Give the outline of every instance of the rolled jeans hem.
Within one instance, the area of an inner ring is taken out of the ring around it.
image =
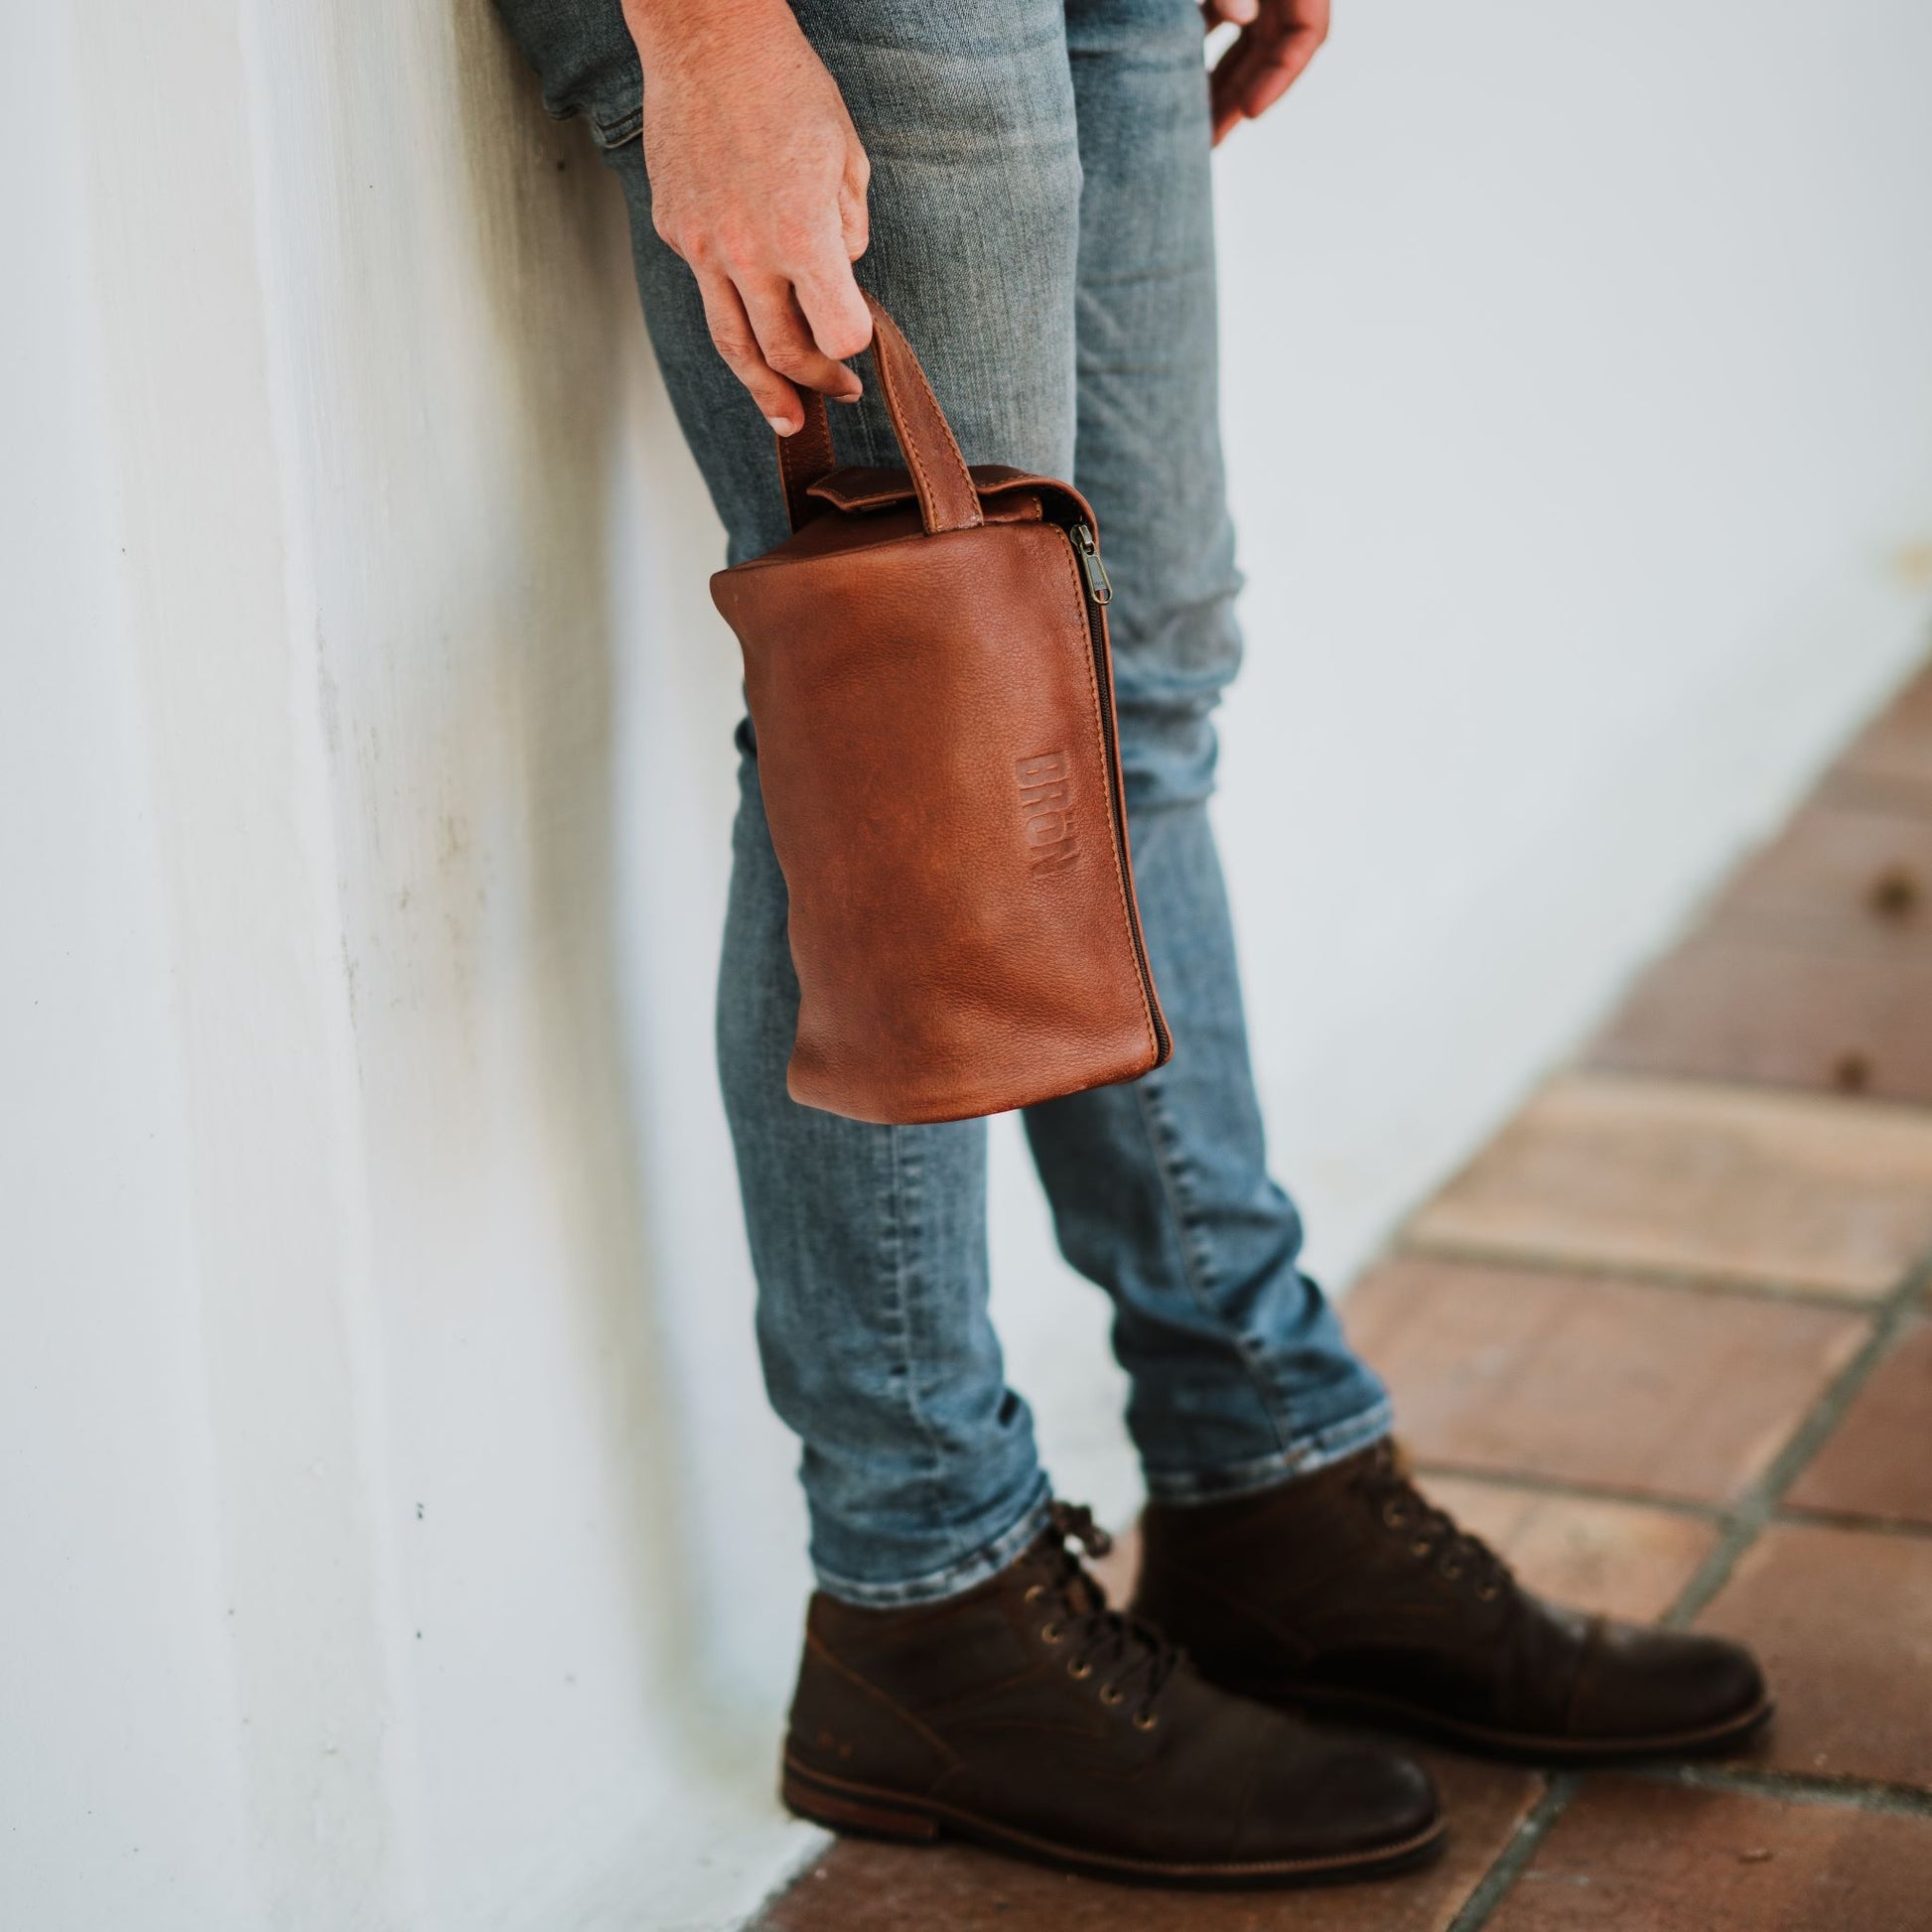
[[[1010,1528],[966,1557],[938,1571],[896,1583],[859,1583],[816,1569],[816,1584],[825,1593],[857,1607],[887,1609],[923,1605],[965,1593],[1011,1566],[1046,1528],[1051,1494],[1042,1476],[1033,1492],[1025,1511]]]
[[[1312,1472],[1357,1453],[1390,1436],[1393,1426],[1393,1411],[1387,1399],[1378,1399],[1373,1406],[1350,1418],[1328,1426],[1267,1457],[1212,1469],[1145,1473],[1149,1499],[1169,1505],[1204,1504],[1256,1492]]]

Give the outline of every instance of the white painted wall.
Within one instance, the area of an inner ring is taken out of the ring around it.
[[[0,392],[0,1919],[43,1932],[566,1931],[728,1924],[810,1840],[775,1815],[769,1754],[803,1585],[789,1444],[762,1410],[708,1022],[728,817],[735,669],[702,584],[719,540],[641,346],[614,192],[582,138],[545,122],[482,0],[429,9],[76,0],[5,16],[5,390]],[[1932,493],[1932,17],[1900,0],[1816,10],[1696,0],[1645,41],[1605,14],[1511,3],[1454,15],[1409,0],[1355,9],[1288,111],[1230,144],[1222,169],[1230,451],[1250,573],[1251,669],[1227,721],[1225,831],[1279,1165],[1310,1210],[1317,1266],[1338,1277],[1552,1056],[1924,643]],[[1057,1268],[1015,1135],[1001,1128],[995,1201],[1002,1317],[1063,1484],[1119,1513],[1133,1498],[1095,1298]]]

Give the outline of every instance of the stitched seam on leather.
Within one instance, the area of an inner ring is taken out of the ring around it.
[[[831,492],[824,487],[825,478],[812,486],[810,493],[840,509],[854,511],[870,509],[917,497],[910,485],[880,484],[865,492]],[[1058,481],[1024,472],[1017,472],[992,481],[973,480],[974,490],[984,506],[985,498],[1014,492],[1023,489],[1065,488]]]
[[[1103,718],[1105,701],[1094,662],[1091,626],[1087,616],[1086,598],[1069,540],[1063,534],[1059,546],[1077,611],[1081,654],[1093,700],[1092,720],[1100,760],[1101,780],[1111,799],[1112,772]],[[1134,917],[1128,901],[1125,878],[1125,858],[1118,838],[1110,838],[1114,857],[1113,874],[1130,957],[1138,954]],[[1160,1042],[1155,1032],[1146,991],[1142,986],[1141,1008],[1149,1045],[1158,1058]]]
[[[931,484],[915,439],[907,435],[905,413],[886,368],[887,358],[875,343],[875,358],[879,367],[890,417],[901,451],[916,477],[922,511],[929,508],[936,514]]]
[[[931,483],[917,450],[905,437],[903,415],[889,379],[885,384],[889,409],[905,454],[930,491]],[[947,439],[951,442],[951,432],[921,364],[908,344],[904,344],[911,368],[939,424],[944,428]],[[959,484],[963,487],[975,513],[973,521],[964,527],[974,527],[984,519],[978,515],[978,494],[962,455],[956,455]],[[879,359],[883,375],[885,357]]]
[[[944,427],[948,442],[952,444],[951,432],[922,366],[907,345],[913,372],[938,423]],[[979,510],[977,490],[961,453],[957,453],[954,442],[954,455],[948,467],[956,464],[958,482],[965,491],[968,501],[975,513]]]
[[[847,1665],[818,1638],[807,1632],[807,1647],[820,1658],[824,1664],[901,1721],[940,1753],[949,1768],[956,1768],[962,1761],[960,1756],[934,1731],[913,1714]]]

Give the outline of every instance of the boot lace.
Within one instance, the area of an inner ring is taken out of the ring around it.
[[[1038,1574],[1025,1591],[1026,1602],[1050,1606],[1038,1634],[1052,1647],[1066,1646],[1068,1675],[1079,1681],[1098,1676],[1100,1702],[1114,1707],[1132,1701],[1131,1720],[1142,1729],[1154,1729],[1160,1721],[1154,1704],[1183,1658],[1180,1650],[1150,1623],[1111,1607],[1070,1544],[1087,1557],[1102,1558],[1113,1548],[1113,1538],[1095,1523],[1089,1508],[1055,1501],[1049,1505],[1048,1525],[1030,1557]]]
[[[1436,1562],[1441,1575],[1450,1582],[1465,1580],[1476,1596],[1485,1603],[1516,1587],[1514,1576],[1506,1562],[1478,1537],[1460,1528],[1448,1512],[1430,1502],[1416,1486],[1398,1449],[1385,1443],[1359,1478],[1359,1486],[1390,1531],[1407,1536],[1411,1553],[1419,1562]]]

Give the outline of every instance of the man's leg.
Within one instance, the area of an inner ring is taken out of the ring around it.
[[[1137,887],[1152,963],[1175,1045],[1169,1065],[1133,1082],[1029,1109],[1027,1127],[1066,1257],[1115,1299],[1115,1347],[1134,1380],[1128,1416],[1154,1496],[1178,1502],[1265,1486],[1365,1448],[1390,1427],[1382,1387],[1347,1347],[1330,1307],[1297,1265],[1302,1229],[1294,1204],[1268,1174],[1227,905],[1206,808],[1216,753],[1209,713],[1240,660],[1232,604],[1238,586],[1218,439],[1215,291],[1207,110],[1199,13],[1190,0],[1069,0],[1066,13],[1083,173],[1076,327],[1078,381],[1076,483],[1094,504],[1115,593],[1110,615]]]
[[[1117,1346],[1135,1381],[1130,1417],[1149,1474],[1137,1608],[1183,1642],[1194,1661],[1221,1686],[1260,1699],[1443,1732],[1471,1747],[1582,1760],[1732,1746],[1760,1725],[1770,1703],[1753,1659],[1724,1639],[1613,1624],[1543,1603],[1409,1483],[1385,1441],[1389,1417],[1378,1383],[1347,1349],[1330,1311],[1295,1265],[1301,1231],[1292,1205],[1266,1175],[1226,908],[1204,807],[1214,760],[1208,711],[1239,656],[1229,606],[1236,583],[1218,453],[1206,110],[1193,6],[1185,0],[1068,0],[1068,30],[1084,170],[1079,296],[1077,481],[1096,506],[1116,588],[1114,637],[1139,892],[1150,950],[1176,1045],[1171,1064],[1136,1083],[1033,1109],[1028,1124],[1068,1256],[1115,1296]]]
[[[1411,1694],[1410,1716],[1494,1744],[1498,1725],[1595,1749],[1601,1711],[1622,1715],[1627,1749],[1703,1706],[1733,1736],[1757,1677],[1746,1655],[1714,1639],[1632,1632],[1541,1607],[1392,1470],[1385,1444],[1332,1460],[1383,1428],[1379,1390],[1342,1347],[1317,1294],[1295,1273],[1296,1217],[1263,1171],[1224,914],[1201,809],[1212,761],[1204,713],[1233,668],[1232,574],[1215,445],[1203,123],[1192,11],[1179,0],[1077,0],[1068,37],[1049,1],[794,0],[873,153],[876,251],[867,273],[923,352],[970,455],[1065,474],[1074,431],[1074,272],[1079,269],[1079,477],[1098,504],[1118,573],[1124,738],[1154,951],[1182,1052],[1171,1078],[1043,1111],[1031,1123],[1070,1252],[1115,1293],[1156,1498],[1148,1513],[1141,1593],[1230,1685],[1264,1698]],[[1006,1388],[986,1314],[979,1129],[868,1129],[792,1106],[782,1089],[796,1001],[784,933],[784,893],[761,815],[749,738],[718,1034],[760,1290],[760,1334],[774,1402],[803,1437],[816,1559],[831,1589],[814,1596],[785,1757],[787,1799],[821,1821],[921,1838],[960,1829],[1085,1869],[1252,1882],[1379,1873],[1431,1856],[1443,1831],[1430,1780],[1400,1757],[1319,1737],[1215,1688],[1146,1625],[1111,1613],[1064,1544],[1099,1540],[1081,1513],[1046,1505],[1025,1409]],[[647,314],[670,389],[740,558],[782,536],[777,479],[757,413],[710,351],[691,281],[652,233],[637,129],[636,69],[615,0],[500,0],[558,109],[590,112],[629,192]],[[838,427],[848,457],[894,458],[872,403]],[[1421,1617],[1440,1635],[1441,1658],[1416,1652]]]
[[[762,813],[754,740],[740,730],[742,791],[717,1013],[720,1065],[759,1289],[758,1330],[770,1400],[801,1441],[815,1564],[822,1587],[853,1604],[907,1604],[959,1592],[1009,1564],[1042,1528],[1047,1500],[1027,1406],[1007,1385],[988,1313],[983,1124],[875,1127],[796,1105],[784,1089],[799,998],[786,938],[786,892]],[[1001,461],[1064,476],[1073,454],[1073,309],[1079,170],[1060,14],[1054,0],[998,0],[941,9],[872,0],[798,0],[797,17],[839,84],[872,160],[872,247],[859,271],[914,344],[969,461]],[[770,430],[710,344],[693,276],[653,232],[643,156],[635,143],[610,156],[627,191],[647,325],[677,413],[728,529],[733,562],[761,553],[786,531]],[[844,460],[894,466],[901,461],[874,387],[859,406],[832,411]]]
[[[818,1575],[785,1749],[782,1791],[793,1808],[823,1823],[920,1840],[958,1831],[1073,1867],[1121,1876],[1259,1884],[1375,1875],[1432,1858],[1444,1831],[1431,1780],[1405,1758],[1312,1732],[1207,1686],[1169,1643],[1113,1612],[1066,1544],[1102,1544],[1085,1513],[1047,1504],[1026,1408],[1006,1386],[987,1313],[982,1124],[900,1129],[866,1126],[793,1105],[783,1087],[798,999],[786,941],[786,896],[760,806],[754,742],[741,733],[743,788],[718,1015],[720,1057],[759,1290],[759,1331],[772,1402],[801,1437]],[[1074,459],[1073,306],[1079,235],[1079,169],[1065,42],[1056,0],[796,0],[798,17],[839,83],[873,162],[873,250],[862,270],[918,349],[968,457],[1067,475]],[[729,528],[734,557],[756,555],[783,535],[775,468],[762,421],[712,353],[689,278],[653,235],[642,160],[633,148],[614,156],[630,198],[648,321],[676,407]],[[835,427],[849,459],[897,463],[886,423],[872,398]]]

